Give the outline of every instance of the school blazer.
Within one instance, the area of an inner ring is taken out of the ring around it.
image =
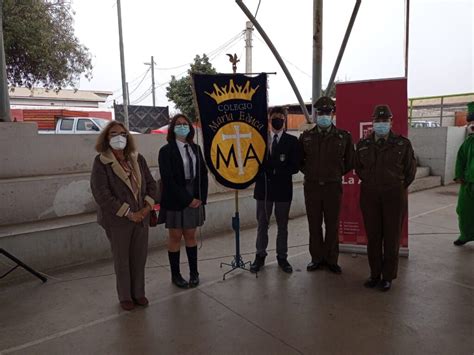
[[[292,175],[298,173],[302,154],[298,142],[297,138],[285,132],[284,131],[276,148],[276,154],[272,157],[267,149],[266,155],[257,175],[254,191],[254,198],[258,200],[262,200],[278,202],[288,202],[292,200],[293,194],[293,188]]]
[[[195,179],[193,180],[194,187],[192,195],[186,189],[186,184],[183,160],[176,142],[172,141],[160,149],[158,159],[160,173],[162,186],[162,193],[160,205],[166,210],[180,211],[184,209],[191,203],[193,199],[200,199],[206,205],[208,193],[208,170],[205,163],[201,149],[199,146],[193,143],[190,146],[197,158]]]

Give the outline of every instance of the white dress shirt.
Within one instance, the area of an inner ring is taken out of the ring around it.
[[[281,130],[277,133],[276,133],[272,131],[268,132],[270,133],[268,141],[269,141],[268,148],[269,146],[269,152],[273,151],[272,150],[273,141],[275,134],[278,136],[277,141],[277,145],[280,141],[281,137],[283,133],[283,130]]]
[[[176,140],[177,145],[183,162],[185,175],[185,179],[188,180],[193,179],[196,174],[196,156],[190,144],[182,142],[178,140]],[[190,176],[190,164],[187,153],[186,152],[186,147],[185,149],[186,144],[188,146],[188,150],[192,160],[192,164],[193,168],[194,176]]]

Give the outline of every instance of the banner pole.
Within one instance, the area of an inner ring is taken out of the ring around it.
[[[225,280],[226,275],[237,269],[241,269],[243,270],[250,271],[250,268],[246,268],[246,264],[250,264],[250,262],[244,262],[241,255],[240,250],[240,227],[239,204],[239,196],[238,189],[235,189],[235,213],[232,219],[232,227],[235,233],[235,253],[234,260],[229,264],[225,263],[221,263],[221,269],[223,265],[232,267],[232,269],[223,274],[223,280]],[[236,74],[237,70],[237,63],[240,61],[236,54],[226,54],[229,58],[229,60],[232,64],[233,74]]]

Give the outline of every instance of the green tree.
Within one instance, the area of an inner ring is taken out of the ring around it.
[[[194,121],[196,120],[196,115],[193,100],[191,73],[212,74],[216,74],[216,70],[209,61],[209,59],[205,53],[201,56],[197,55],[194,59],[194,63],[191,64],[187,72],[187,75],[177,80],[175,76],[171,76],[171,81],[166,89],[167,91],[166,95],[169,100],[173,101],[177,109]]]
[[[3,8],[4,12],[4,33],[7,77],[10,85],[31,87],[40,85],[46,88],[58,90],[63,87],[74,86],[78,81],[81,74],[85,73],[86,78],[90,78],[92,74],[91,56],[86,47],[80,44],[74,33],[73,24],[73,13],[70,2],[65,0],[4,0]]]

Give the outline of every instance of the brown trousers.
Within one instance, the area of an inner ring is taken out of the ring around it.
[[[368,242],[367,249],[369,264],[371,271],[371,278],[377,278],[381,276],[389,282],[397,277],[399,249],[400,241],[403,225],[407,210],[407,190],[403,185],[392,187],[378,187],[366,186],[362,183],[360,197],[360,206],[362,211]]]
[[[106,234],[111,244],[116,276],[116,284],[119,301],[129,301],[140,298],[145,296],[145,268],[148,246],[148,235],[149,227],[146,223],[140,224],[130,223],[126,226],[106,228]]]
[[[339,239],[338,235],[339,229],[339,220],[342,195],[342,185],[338,182],[326,183],[322,185],[317,182],[305,182],[304,186],[304,190],[306,210],[308,220],[310,237],[309,247],[312,261],[317,262],[325,262],[332,265],[337,264],[339,252]],[[324,219],[325,229],[325,236],[323,239],[322,225]]]

